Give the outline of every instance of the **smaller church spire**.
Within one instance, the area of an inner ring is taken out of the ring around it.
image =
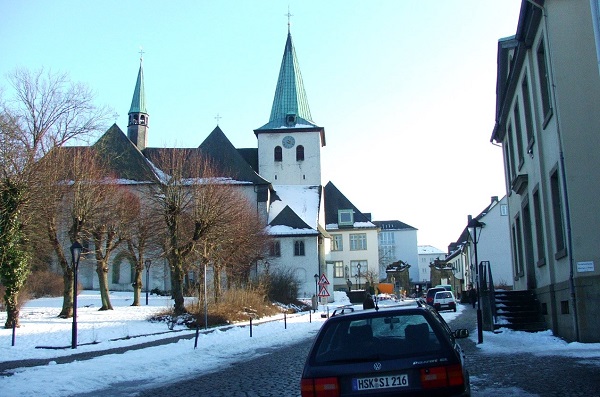
[[[149,121],[149,116],[147,111],[144,86],[143,63],[143,56],[144,52],[140,47],[140,65],[130,109],[128,113],[128,127],[127,134],[129,139],[142,151],[147,145],[147,136]]]

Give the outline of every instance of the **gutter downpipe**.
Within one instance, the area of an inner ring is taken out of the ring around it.
[[[570,209],[568,197],[563,147],[563,141],[560,127],[559,116],[556,100],[556,95],[552,95],[553,104],[556,111],[558,140],[559,144],[559,156],[560,170],[562,182],[563,194],[563,200],[565,204],[565,216],[567,239],[569,262],[569,284],[570,292],[573,308],[573,316],[575,339],[578,343],[580,341],[577,306],[577,301],[574,280],[574,268],[573,251]],[[545,7],[540,5],[534,0],[524,0],[541,10],[543,16],[545,35],[549,38],[549,33],[547,19],[548,18]],[[552,52],[550,49],[551,40],[546,40],[548,48],[548,60],[551,66],[553,66],[552,59]],[[552,88],[556,87],[554,80],[554,68],[551,67],[552,72],[550,76]]]

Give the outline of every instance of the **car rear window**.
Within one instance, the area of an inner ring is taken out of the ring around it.
[[[452,297],[451,293],[447,292],[437,292],[435,298],[438,299],[445,299],[450,298]]]
[[[348,321],[340,321],[327,327],[315,351],[314,360],[315,364],[321,364],[339,362],[351,362],[376,359],[383,360],[430,353],[439,351],[442,345],[426,318],[421,313],[411,314],[386,315],[365,319],[348,319]]]

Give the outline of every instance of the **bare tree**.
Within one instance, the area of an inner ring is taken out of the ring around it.
[[[144,201],[138,206],[139,210],[128,226],[126,237],[127,251],[129,255],[133,260],[135,264],[134,275],[134,297],[132,306],[140,306],[140,296],[144,283],[142,276],[146,260],[152,260],[152,253],[158,252],[161,245],[161,236],[157,232],[160,228],[161,215],[152,207],[153,201],[148,200],[142,192],[140,199]],[[144,285],[147,290],[149,285]]]
[[[1,175],[0,191],[3,201],[0,216],[0,259],[0,277],[7,290],[5,297],[8,315],[5,326],[11,326],[18,323],[18,295],[25,282],[31,263],[31,239],[37,230],[33,228],[31,220],[36,216],[36,211],[43,210],[45,197],[38,192],[38,175],[35,171],[36,162],[55,147],[60,146],[73,139],[86,137],[98,131],[106,121],[109,113],[107,108],[99,108],[93,105],[93,94],[85,85],[72,83],[65,74],[46,73],[41,69],[34,73],[21,68],[7,77],[14,94],[7,102],[0,99],[0,150],[2,155],[0,159]]]

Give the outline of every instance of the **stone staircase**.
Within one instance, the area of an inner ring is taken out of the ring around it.
[[[494,297],[496,310],[496,314],[494,324],[494,329],[505,328],[530,332],[536,332],[548,329],[540,309],[540,305],[533,291],[528,290],[520,291],[495,290]]]

